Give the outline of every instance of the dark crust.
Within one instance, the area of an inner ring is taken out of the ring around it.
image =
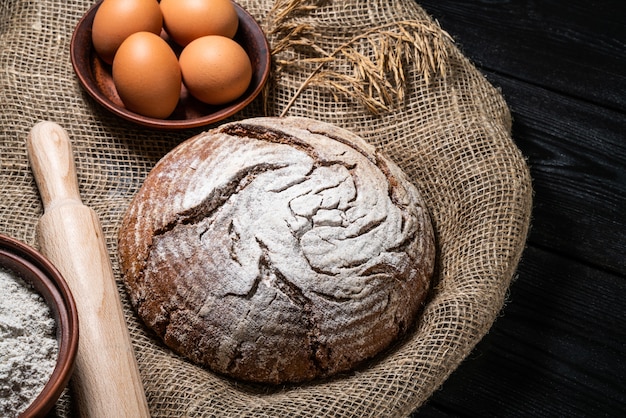
[[[198,295],[188,300],[181,295],[207,283],[205,279],[189,284],[175,278],[181,266],[179,261],[154,258],[156,242],[174,243],[186,236],[185,228],[193,228],[209,219],[232,195],[244,190],[257,175],[281,168],[280,164],[261,162],[252,165],[219,189],[215,189],[199,205],[172,215],[169,221],[146,229],[145,224],[160,211],[145,213],[147,205],[139,210],[139,203],[150,197],[159,200],[160,184],[154,179],[161,166],[156,166],[130,207],[120,230],[120,251],[121,267],[134,305],[145,322],[173,349],[197,363],[233,377],[249,381],[277,384],[302,381],[331,376],[351,369],[379,352],[404,333],[414,321],[426,294],[434,265],[434,237],[425,208],[419,212],[419,227],[387,252],[409,254],[412,266],[408,269],[383,262],[364,270],[361,276],[375,281],[383,277],[396,277],[389,283],[399,283],[399,288],[382,294],[374,305],[385,311],[357,311],[349,321],[355,329],[367,329],[373,336],[367,337],[367,346],[345,348],[331,341],[338,340],[352,343],[356,337],[341,340],[340,335],[326,335],[324,306],[349,304],[351,298],[334,295],[330,291],[314,290],[305,291],[273,266],[266,243],[257,239],[257,244],[264,254],[259,259],[259,275],[246,293],[226,293],[217,316],[237,318],[236,312],[262,293],[277,292],[269,304],[297,307],[292,322],[302,329],[304,340],[271,343],[279,358],[293,354],[294,359],[270,373],[266,370],[282,360],[268,358],[268,349],[255,352],[254,345],[265,338],[261,335],[251,337],[254,343],[239,340],[225,365],[219,361],[220,354],[211,344],[211,335],[230,329],[228,325],[208,324],[216,318],[199,319]],[[309,155],[317,167],[340,164],[350,171],[356,167],[341,160],[329,160],[321,157],[315,146],[280,129],[257,124],[253,120],[228,124],[192,139],[201,142],[214,135],[226,135],[236,142],[238,138],[288,145]],[[328,137],[357,151],[384,174],[390,199],[396,206],[403,206],[397,198],[396,188],[404,190],[408,180],[397,178],[387,159],[377,152],[370,152],[356,143],[337,134],[337,129],[320,130],[304,123],[304,127],[312,134]],[[356,235],[363,235],[376,228],[385,219],[363,226]],[[194,268],[205,263],[202,258],[212,255],[194,255],[189,263]],[[391,307],[397,311],[387,322],[377,317]],[[261,309],[256,314],[259,321],[273,321]],[[333,277],[335,272],[313,269],[322,277]],[[237,237],[231,222],[224,234]],[[182,147],[176,158],[190,158]],[[303,119],[297,118],[294,123],[301,129]],[[266,287],[269,276],[274,290]],[[167,201],[159,201],[155,205],[167,205]],[[138,230],[146,232],[142,237]]]

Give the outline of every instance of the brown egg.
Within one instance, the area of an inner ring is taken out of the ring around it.
[[[157,34],[161,32],[163,21],[159,3],[155,0],[104,0],[97,10],[94,19],[92,27],[92,42],[97,53],[105,63],[111,64],[118,48],[127,37],[135,32],[146,31]]]
[[[163,16],[165,30],[173,40],[181,46],[185,46],[193,40],[208,35],[219,35],[231,38],[235,35],[239,24],[237,13],[231,0],[161,0],[160,5]]]
[[[176,55],[166,41],[156,34],[148,32],[139,32],[131,35],[121,44],[114,59],[112,69],[112,75],[115,86],[120,97],[127,109],[142,115],[157,118],[166,118],[173,112],[179,100],[181,88],[181,73]]]
[[[184,83],[190,93],[199,100],[208,104],[217,105],[228,103],[242,95],[250,85],[252,74],[252,66],[246,51],[235,41],[226,37],[214,35],[199,38],[188,44],[180,54],[179,61]]]

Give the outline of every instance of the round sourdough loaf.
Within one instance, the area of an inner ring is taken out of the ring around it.
[[[403,171],[359,137],[336,126],[309,119],[292,117],[288,118],[258,118],[229,123],[189,139],[167,154],[153,169],[127,211],[119,234],[119,252],[122,271],[132,302],[140,317],[172,350],[216,372],[247,381],[271,383],[301,382],[346,372],[385,349],[414,323],[426,296],[434,266],[435,246],[433,231],[424,202]]]

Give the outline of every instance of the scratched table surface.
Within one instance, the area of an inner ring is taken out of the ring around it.
[[[535,194],[530,236],[506,305],[491,330],[462,364],[414,417],[626,417],[626,1],[484,0],[416,0],[455,40],[457,45],[491,83],[501,89],[514,117],[512,137],[529,162]]]

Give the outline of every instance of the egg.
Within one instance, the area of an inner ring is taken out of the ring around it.
[[[149,32],[140,32],[130,35],[120,46],[112,63],[112,78],[119,96],[127,109],[142,115],[155,118],[167,118],[175,109],[180,98],[182,76],[176,55],[166,41],[156,34]]]
[[[157,0],[104,0],[98,8],[94,17],[92,28],[92,41],[96,52],[104,62],[111,64],[118,48],[127,37],[135,32],[146,31],[157,34],[161,33],[163,22],[162,14]]]
[[[226,37],[214,35],[199,38],[191,42],[182,50],[179,59],[183,82],[191,95],[205,103],[215,105],[225,104],[241,96],[249,86],[252,76],[252,67],[251,62],[245,50],[235,41]]]
[[[192,40],[209,35],[218,35],[233,38],[237,31],[239,22],[237,13],[231,0],[161,0],[160,5],[163,17],[165,30],[174,41],[183,47],[189,44]]]

